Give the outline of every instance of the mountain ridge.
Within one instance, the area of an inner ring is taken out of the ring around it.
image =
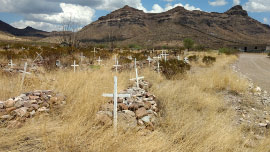
[[[123,8],[116,10],[105,16],[100,17],[98,20],[86,26],[78,32],[78,37],[81,41],[86,43],[101,42],[114,42],[119,44],[132,43],[136,43],[148,46],[153,45],[170,45],[172,42],[175,45],[182,45],[178,43],[187,37],[189,37],[195,40],[199,44],[210,46],[224,46],[250,44],[270,44],[270,26],[263,24],[256,20],[248,16],[247,10],[243,10],[242,6],[238,5],[223,13],[210,12],[210,13],[197,10],[191,11],[187,10],[183,7],[179,6],[165,12],[159,13],[146,13],[140,10],[125,5]]]

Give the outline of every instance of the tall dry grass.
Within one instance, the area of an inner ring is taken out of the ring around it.
[[[115,73],[110,71],[110,67],[108,65],[100,69],[95,69],[87,71],[80,71],[73,73],[72,71],[47,73],[43,75],[28,77],[24,91],[28,91],[36,89],[51,89],[64,94],[67,96],[67,104],[59,110],[52,112],[49,116],[42,115],[28,121],[25,126],[19,129],[10,130],[2,128],[0,130],[0,149],[8,151],[114,151],[218,151],[255,151],[260,144],[251,146],[255,141],[250,138],[243,138],[244,134],[240,126],[235,125],[234,120],[235,112],[223,101],[223,97],[217,94],[218,91],[225,90],[232,91],[238,93],[244,92],[247,88],[247,82],[231,71],[228,65],[237,59],[231,56],[218,56],[217,63],[212,67],[208,67],[198,68],[195,73],[188,73],[183,79],[168,80],[154,72],[148,69],[144,69],[138,72],[144,76],[146,80],[150,81],[153,85],[150,91],[157,96],[160,103],[160,122],[155,131],[147,135],[142,135],[134,131],[119,131],[118,136],[113,136],[113,128],[99,127],[95,125],[95,115],[101,105],[111,99],[101,97],[102,93],[109,93],[113,91],[113,76]],[[0,101],[17,95],[21,92],[18,88],[20,77],[6,77],[1,75],[0,84],[6,86],[0,88]],[[126,88],[131,83],[128,79],[135,75],[129,72],[125,72],[118,74],[119,84],[119,91]]]

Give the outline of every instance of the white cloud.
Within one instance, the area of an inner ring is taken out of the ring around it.
[[[267,18],[263,18],[263,23],[268,24],[269,22]]]
[[[175,0],[162,0],[168,2],[173,2]]]
[[[179,3],[174,5],[168,4],[164,7],[166,8],[163,8],[159,5],[158,4],[154,4],[151,11],[147,11],[147,12],[152,13],[159,13],[167,11],[172,9],[178,6],[184,7],[186,9],[191,11],[196,10],[202,10],[199,8],[197,8],[188,4],[182,5],[184,4]]]
[[[12,23],[11,25],[17,28],[18,28],[22,29],[28,27],[26,26],[30,26],[37,29],[41,29],[47,31],[52,31],[61,30],[61,26],[59,25],[52,24],[43,22],[40,22],[20,20],[20,21]]]
[[[233,0],[233,5],[240,5],[241,1],[239,0]]]
[[[208,1],[208,3],[212,6],[223,6],[227,4],[228,2],[225,0],[217,0],[213,1]]]
[[[268,0],[250,0],[244,5],[244,9],[248,10],[246,11],[255,12],[270,12],[270,1]]]
[[[76,24],[81,25],[89,24],[92,20],[93,16],[94,18],[95,10],[87,6],[82,6],[78,5],[61,3],[60,6],[62,10],[62,12],[50,15],[48,14],[30,14],[26,16],[27,19],[31,19],[35,21],[48,22],[48,23],[57,24],[62,24],[62,23],[70,21],[70,20]]]

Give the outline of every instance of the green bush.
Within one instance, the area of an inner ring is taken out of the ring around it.
[[[129,44],[129,48],[132,49],[141,49],[142,47],[136,44]]]
[[[160,63],[161,68],[161,72],[164,74],[167,79],[172,79],[175,75],[179,74],[183,74],[184,73],[191,68],[189,64],[188,64],[183,61],[179,61],[176,59],[171,59],[166,61],[164,60],[163,59]]]
[[[200,58],[196,55],[191,55],[193,56],[189,56],[188,59],[190,62],[197,62],[199,59]]]
[[[239,51],[235,49],[227,48],[220,48],[219,51],[219,53],[223,53],[227,55],[237,54]]]
[[[204,56],[203,60],[201,61],[207,65],[212,65],[215,61],[216,63],[216,57],[208,56]]]
[[[189,38],[185,38],[183,44],[184,42],[184,46],[187,50],[188,48],[188,51],[194,47],[194,41],[193,40]]]

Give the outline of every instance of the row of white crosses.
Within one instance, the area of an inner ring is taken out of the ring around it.
[[[9,65],[12,69],[14,65],[15,65],[17,64],[13,64],[12,58],[8,64],[8,67]]]

